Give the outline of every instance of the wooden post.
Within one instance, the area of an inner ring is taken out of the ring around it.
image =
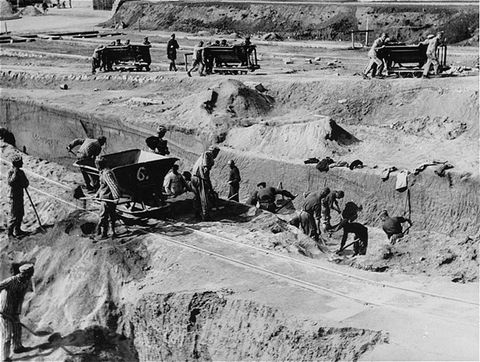
[[[351,34],[352,48],[353,49],[355,49],[354,42],[354,33],[352,30]]]

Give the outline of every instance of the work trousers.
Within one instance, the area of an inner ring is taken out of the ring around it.
[[[323,206],[322,209],[322,227],[326,230],[330,229],[331,227],[331,222],[330,224],[331,218],[330,206]]]
[[[22,337],[22,332],[18,314],[10,317],[12,318],[6,318],[0,315],[0,362],[7,361],[10,356],[12,343],[14,350],[22,347],[21,339]]]
[[[20,197],[10,198],[10,209],[8,225],[8,235],[12,235],[14,231],[18,233],[21,229],[21,225],[23,220],[24,212],[24,204],[23,195]]]
[[[101,62],[99,58],[92,58],[92,74],[95,74],[96,73],[96,69],[99,68],[100,68],[100,64]]]
[[[175,59],[170,59],[169,70],[170,71],[174,71],[176,72],[177,71],[176,62],[175,64]]]
[[[239,202],[239,184],[234,184],[233,182],[230,186],[229,192],[228,199],[234,201]]]
[[[375,77],[378,73],[378,75],[382,75],[384,65],[383,61],[379,58],[378,57],[376,53],[369,53],[369,55],[370,59],[368,64],[364,71],[365,76],[366,74],[367,76],[369,72],[372,72],[372,77]]]
[[[300,227],[303,232],[303,233],[317,241],[318,241],[319,235],[316,224],[315,219],[311,214],[307,212],[302,210],[299,215],[300,223]]]
[[[94,178],[89,174],[82,169],[81,171],[85,182],[85,184],[88,190],[91,190],[97,188],[98,184],[98,180]],[[78,160],[83,162],[81,163],[92,167],[95,167],[95,163],[93,159],[89,158],[83,159],[82,158]]]
[[[211,193],[209,182],[197,176],[192,176],[192,183],[194,194],[194,204],[195,216],[203,218],[201,219],[206,220],[210,218],[211,201],[209,197]]]
[[[356,237],[354,241],[353,250],[354,248],[354,254],[357,255],[365,255],[367,250],[368,244],[368,238],[364,239],[363,239]]]
[[[400,233],[396,234],[392,234],[389,238],[389,240],[392,245],[396,243],[399,239],[403,238],[404,234],[403,233]]]
[[[203,75],[204,70],[205,66],[203,61],[198,59],[195,59],[192,64],[192,66],[188,72],[190,73],[198,68],[199,74],[202,75]]]
[[[97,229],[97,233],[98,231],[99,235],[103,227],[102,236],[108,236],[109,222],[110,221],[113,233],[115,233],[116,208],[116,205],[112,202],[101,201],[101,205],[100,212],[99,217],[100,215],[100,220]]]
[[[439,67],[439,63],[435,53],[427,53],[427,61],[424,66],[423,73],[424,76],[428,76],[430,69],[431,65],[433,64],[434,69],[434,73],[435,75],[438,74]]]

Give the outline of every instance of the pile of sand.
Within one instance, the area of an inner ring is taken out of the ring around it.
[[[0,18],[8,17],[14,15],[11,4],[8,1],[4,0],[0,0]]]
[[[221,82],[219,85],[212,89],[211,98],[206,106],[211,107],[213,113],[222,114],[227,113],[233,117],[244,118],[255,118],[268,114],[274,105],[274,99],[257,91],[257,90],[250,88],[238,80],[230,79]]]
[[[224,144],[239,150],[247,152],[253,152],[277,159],[294,160],[304,160],[310,157],[320,157],[345,154],[350,151],[347,147],[360,141],[328,117],[324,116],[307,116],[301,117],[290,114],[284,117],[289,120],[278,118],[247,127],[235,128],[229,131]]]
[[[208,138],[207,143],[214,141],[215,142],[222,142],[226,133],[232,128],[241,125],[249,125],[257,122],[262,118],[270,113],[275,103],[273,98],[247,86],[238,80],[228,79],[221,82],[217,85],[199,93],[194,94],[183,99],[181,103],[170,111],[164,112],[163,115],[174,127],[178,127],[178,120],[181,119],[183,129],[187,128],[196,129],[200,138]]]
[[[26,7],[22,10],[21,9],[21,14],[24,16],[36,16],[43,15],[43,14],[39,9],[31,5]]]

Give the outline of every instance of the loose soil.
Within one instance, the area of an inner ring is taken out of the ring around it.
[[[455,43],[472,38],[478,29],[478,7],[431,7],[405,6],[401,7],[377,6],[307,5],[230,3],[228,4],[195,2],[178,4],[171,2],[154,3],[135,1],[128,1],[121,4],[112,18],[103,25],[112,26],[123,21],[127,29],[137,27],[140,20],[143,29],[177,31],[193,33],[201,31],[213,34],[262,34],[274,32],[285,38],[332,40],[350,40],[348,31],[362,29],[374,29],[376,35],[386,31],[396,41],[417,42],[430,34],[443,29],[449,43]]]
[[[479,181],[478,152],[478,47],[451,47],[451,63],[474,68],[450,78],[363,80],[358,74],[366,60],[366,53],[342,49],[329,43],[290,42],[259,43],[261,71],[244,76],[187,77],[184,72],[166,73],[165,32],[136,33],[127,29],[125,36],[137,42],[146,34],[154,41],[152,56],[154,64],[152,73],[103,73],[91,76],[87,57],[101,40],[36,42],[2,45],[1,126],[15,130],[18,148],[25,148],[25,168],[74,188],[82,178],[70,167],[73,160],[64,150],[67,141],[86,132],[108,134],[107,152],[144,147],[142,140],[160,124],[167,125],[171,153],[181,159],[181,169],[188,169],[201,151],[216,141],[222,149],[213,172],[214,184],[222,196],[226,194],[227,159],[235,158],[242,172],[241,196],[244,200],[261,179],[276,186],[283,179],[284,187],[300,195],[293,204],[299,209],[303,192],[327,186],[346,190],[346,197],[365,206],[358,220],[368,225],[370,238],[367,256],[335,259],[340,265],[328,261],[329,254],[322,253],[313,242],[288,224],[292,208],[285,208],[280,217],[253,209],[237,215],[219,213],[212,222],[196,223],[186,214],[173,227],[150,221],[144,226],[120,226],[121,239],[93,243],[90,237],[98,216],[73,208],[80,205],[68,190],[28,175],[32,183],[31,195],[47,232],[41,231],[26,198],[25,228],[33,234],[17,242],[1,236],[1,278],[7,277],[10,262],[36,261],[36,294],[24,305],[27,321],[37,328],[59,332],[64,337],[45,345],[46,355],[27,354],[22,359],[68,360],[66,349],[85,359],[112,360],[186,359],[297,359],[306,354],[312,359],[350,360],[421,359],[478,359],[478,328],[467,323],[478,319],[478,310],[426,298],[345,282],[343,293],[363,299],[387,302],[388,306],[374,307],[326,294],[321,295],[252,271],[174,246],[145,233],[158,231],[193,244],[203,240],[180,230],[186,225],[279,253],[383,282],[478,302]],[[387,207],[394,214],[403,214],[404,195],[394,193],[395,172],[387,182],[380,181],[382,168],[394,166],[411,170],[432,159],[450,162],[454,167],[442,178],[430,167],[411,179],[414,226],[408,235],[392,247],[379,227],[378,212]],[[300,277],[329,284],[312,268],[281,264],[272,256],[219,245],[220,251],[256,258],[260,265],[273,266],[280,272],[298,272]],[[332,169],[326,175],[303,163],[306,158],[329,156],[338,161],[362,160],[366,166],[363,170]],[[457,12],[431,12],[432,26],[404,36],[414,39],[452,19]],[[199,38],[191,34],[178,36],[184,53],[189,51]],[[0,214],[8,210],[7,187],[1,187]],[[69,207],[34,190],[33,186],[70,202]],[[18,151],[1,143],[1,157],[7,159]],[[340,234],[326,240],[329,250],[337,250]],[[28,32],[38,23],[29,25],[22,19],[17,26]],[[48,29],[65,27],[52,16]],[[333,25],[352,18],[350,9],[345,18],[334,17]],[[131,2],[128,12],[142,6],[157,7]],[[4,186],[7,166],[1,164],[1,179]],[[254,87],[260,83],[268,90],[261,93]],[[233,13],[248,5],[232,5]],[[162,9],[179,4],[157,4]],[[68,91],[59,89],[61,84],[68,84]],[[95,213],[97,205],[87,205]],[[31,339],[32,344],[46,341]]]

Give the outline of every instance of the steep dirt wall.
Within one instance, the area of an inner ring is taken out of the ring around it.
[[[136,347],[140,352],[141,360],[311,360],[357,360],[364,350],[369,349],[381,339],[381,332],[348,328],[327,328],[316,326],[309,326],[309,323],[288,322],[278,310],[252,301],[233,299],[217,292],[198,293],[156,294],[143,296],[127,317],[134,329]]]
[[[253,190],[257,182],[262,181],[275,185],[281,180],[285,188],[295,193],[318,189],[326,185],[334,189],[344,189],[347,200],[352,200],[363,205],[362,219],[370,223],[376,221],[380,210],[387,209],[393,214],[403,213],[405,209],[405,195],[395,191],[395,176],[383,183],[380,176],[380,171],[364,170],[333,169],[326,173],[320,173],[312,166],[299,163],[282,162],[258,157],[253,154],[245,155],[224,148],[220,154],[213,172],[213,180],[216,187],[222,194],[226,194],[226,180],[228,176],[227,161],[232,158],[236,160],[242,173],[241,199],[245,199],[248,193]],[[131,148],[144,148],[145,131],[114,119],[99,119],[65,110],[51,109],[28,101],[22,102],[5,99],[0,99],[0,115],[3,122],[1,126],[9,128],[15,135],[19,149],[25,146],[28,152],[41,157],[65,164],[73,163],[73,158],[66,153],[65,146],[72,138],[103,134],[108,138],[106,152],[115,152]],[[478,179],[449,173],[444,177],[439,177],[428,169],[418,175],[410,177],[412,213],[412,218],[417,228],[453,234],[464,233],[475,235],[480,231],[480,203],[478,199],[480,188]],[[203,145],[191,135],[175,132],[166,135],[174,141],[170,143],[171,153],[182,159],[182,168],[191,167]],[[296,203],[302,202],[300,196]]]
[[[478,7],[473,6],[460,8],[407,6],[399,7],[372,6],[312,5],[230,3],[226,4],[211,2],[172,2],[152,3],[144,1],[129,1],[121,4],[114,16],[104,25],[111,26],[121,21],[128,27],[138,26],[139,18],[144,29],[195,32],[205,30],[215,32],[235,32],[244,34],[276,32],[286,37],[320,39],[329,40],[350,39],[346,31],[366,28],[367,20],[370,29],[374,29],[376,33],[389,32],[392,37],[401,41],[416,41],[437,30],[445,30],[448,41],[453,43],[472,37],[478,26]]]

